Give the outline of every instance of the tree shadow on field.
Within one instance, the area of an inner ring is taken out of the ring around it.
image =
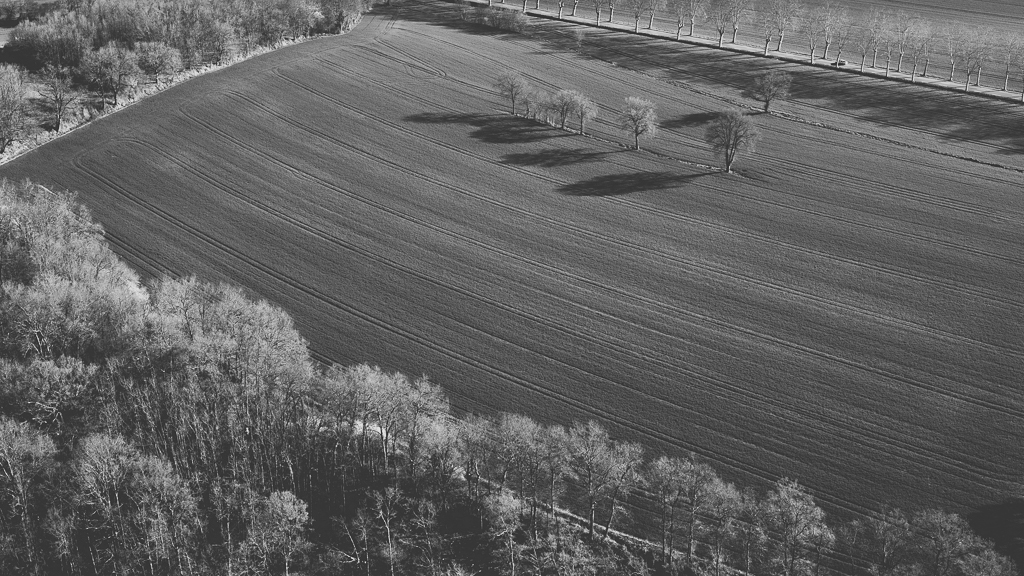
[[[562,186],[558,191],[569,196],[616,196],[634,193],[670,189],[714,173],[706,173],[683,175],[671,172],[657,172],[641,173],[631,172],[627,173],[600,176]]]
[[[671,129],[690,127],[698,127],[709,123],[717,118],[721,114],[718,112],[703,112],[684,115],[676,118],[663,121],[659,124],[662,128]]]
[[[983,507],[966,517],[978,535],[995,543],[996,550],[1008,556],[1019,566],[1024,566],[1024,498],[1014,497],[997,504],[993,504]]]
[[[576,164],[596,162],[605,158],[610,153],[593,151],[582,149],[569,149],[551,148],[536,152],[509,154],[502,159],[502,163],[524,166],[535,166],[551,168]]]
[[[463,124],[478,128],[469,135],[485,143],[506,144],[527,143],[536,142],[569,135],[569,132],[562,131],[526,118],[515,116],[476,114],[455,114],[421,113],[405,117],[406,121],[428,124]]]

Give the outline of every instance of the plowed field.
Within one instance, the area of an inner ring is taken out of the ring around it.
[[[785,116],[754,115],[764,135],[757,152],[740,155],[734,176],[718,173],[701,135],[713,111],[736,108],[740,95],[731,82],[752,71],[749,58],[595,31],[582,55],[567,50],[568,25],[544,22],[532,37],[507,36],[445,20],[455,8],[428,2],[371,14],[349,35],[306,42],[185,83],[71,134],[1,168],[0,175],[79,191],[120,252],[147,275],[189,274],[241,284],[290,311],[318,356],[340,363],[369,362],[428,376],[445,387],[460,410],[519,410],[546,421],[597,418],[655,450],[696,450],[734,481],[762,485],[783,475],[798,478],[835,510],[865,510],[887,500],[903,506],[941,505],[961,512],[1002,500],[1023,478],[1024,375],[1024,184],[1020,107],[951,94],[789,66],[798,76],[798,98],[779,107]],[[489,85],[508,66],[544,89],[580,88],[602,108],[587,138],[510,116]],[[647,152],[627,151],[613,112],[632,94],[655,100],[663,126]]]

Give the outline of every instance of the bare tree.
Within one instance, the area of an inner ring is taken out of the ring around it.
[[[573,0],[573,4],[572,11],[570,15],[574,17],[576,16],[577,10],[580,0]]]
[[[872,52],[872,59],[871,68],[877,68],[877,54],[888,27],[889,12],[872,7],[869,11],[866,22],[865,32],[871,40],[869,47]]]
[[[890,26],[882,30],[879,41],[886,58],[885,77],[889,77],[891,69],[891,61],[893,56],[897,49],[898,39],[895,29]],[[886,19],[891,21],[891,15]]]
[[[914,82],[921,58],[924,58],[925,66],[922,76],[926,76],[933,43],[935,36],[931,23],[926,20],[920,20],[916,28],[912,33],[909,44],[913,67],[911,74],[911,81]]]
[[[511,106],[511,113],[516,116],[516,102],[524,99],[530,90],[529,84],[523,77],[516,73],[510,72],[506,72],[501,75],[493,85],[500,95],[510,100]]]
[[[552,96],[550,103],[551,108],[558,123],[560,128],[565,130],[568,118],[574,114],[577,101],[577,96],[578,92],[574,90],[561,90]]]
[[[614,12],[619,0],[605,0],[608,7],[608,17],[607,21],[612,23],[614,16]]]
[[[52,127],[55,132],[59,132],[67,112],[80,98],[80,93],[72,88],[72,71],[65,67],[59,67],[47,66],[42,73],[42,86],[39,93],[52,114]]]
[[[956,23],[948,24],[942,30],[941,34],[951,66],[950,70],[949,81],[953,82],[956,66],[962,59],[964,54],[967,36],[967,29],[961,24],[957,22]]]
[[[718,47],[722,47],[725,33],[732,22],[733,9],[731,0],[708,0],[707,18],[712,24],[718,35]]]
[[[976,80],[975,85],[980,87],[981,73],[984,64],[990,56],[990,47],[987,41],[984,30],[976,27],[967,29],[964,37],[962,59],[966,73],[965,88],[965,92],[969,90],[970,83],[972,75],[976,75]]]
[[[662,563],[671,573],[672,559],[672,551],[674,547],[674,537],[680,523],[680,512],[683,507],[686,494],[685,490],[684,477],[686,462],[680,459],[662,456],[647,466],[644,476],[644,482],[646,487],[654,497],[656,503],[660,533],[660,543]]]
[[[657,129],[657,120],[654,102],[637,97],[627,97],[620,118],[621,125],[634,139],[634,146],[636,150],[640,150],[640,137],[653,137]]]
[[[591,0],[593,7],[595,11],[595,25],[600,26],[600,20],[605,0]]]
[[[833,45],[836,51],[834,63],[837,67],[841,61],[841,57],[846,47],[853,37],[855,33],[855,29],[852,25],[852,21],[847,15],[835,27],[833,33]]]
[[[848,33],[847,31],[851,26],[851,22],[847,9],[843,6],[834,4],[830,2],[826,2],[826,4],[820,9],[822,13],[820,22],[822,37],[824,44],[822,59],[828,61],[828,53],[831,46],[836,41],[838,36],[844,36]]]
[[[897,72],[902,72],[902,65],[905,55],[912,45],[914,36],[917,31],[918,26],[918,22],[917,18],[906,12],[901,10],[894,13],[890,19],[891,31],[899,57],[897,65]]]
[[[1018,33],[1011,33],[1007,32],[1001,37],[999,46],[1005,68],[1003,91],[1008,91],[1008,87],[1009,79],[1013,69],[1024,53],[1021,37]]]
[[[737,152],[742,149],[753,150],[759,137],[759,132],[749,118],[737,112],[731,111],[722,113],[709,125],[705,135],[705,140],[712,148],[714,152],[723,156],[726,172],[730,173]]]
[[[783,43],[787,32],[792,30],[803,14],[806,10],[806,8],[801,0],[770,0],[771,9],[775,23],[775,28],[778,35],[777,51],[782,51],[783,47]]]
[[[630,12],[634,19],[635,26],[634,27],[634,32],[638,34],[640,20],[648,11],[652,0],[626,0],[627,6],[629,8]]]
[[[580,92],[575,90],[570,90],[570,95],[573,100],[572,110],[575,116],[579,121],[580,127],[580,134],[585,134],[585,126],[586,122],[596,117],[598,113],[598,107],[590,98]]]
[[[25,80],[25,73],[17,67],[5,64],[0,66],[0,154],[7,150],[9,145],[21,138],[27,130],[28,122],[28,113]]]
[[[738,32],[742,23],[750,11],[751,0],[731,0],[728,2],[729,8],[729,18],[732,29],[732,38],[731,43],[736,44]]]
[[[799,29],[804,35],[809,47],[809,59],[810,63],[814,63],[814,55],[819,38],[819,34],[824,27],[826,13],[821,8],[809,11],[800,19]]]
[[[681,30],[687,22],[689,25],[689,36],[693,36],[696,20],[705,18],[708,13],[708,9],[707,0],[670,0],[673,13],[676,19],[677,30],[676,39],[679,40]]]
[[[775,35],[777,30],[775,23],[775,15],[772,9],[773,0],[760,0],[755,8],[754,15],[755,23],[760,27],[762,36],[764,40],[763,56],[768,56],[770,44]]]
[[[777,70],[771,70],[759,74],[755,79],[749,93],[752,98],[764,104],[764,112],[768,112],[771,104],[775,100],[782,99],[788,96],[792,81],[791,76],[788,72]]]
[[[764,513],[769,532],[774,538],[769,552],[771,563],[777,567],[779,573],[785,576],[796,576],[810,572],[810,565],[814,564],[813,555],[814,548],[826,545],[834,540],[834,535],[825,522],[825,514],[806,491],[794,481],[784,479],[777,482],[774,491],[770,493],[764,503]]]
[[[557,0],[557,6],[558,10],[557,15],[557,19],[561,20],[566,2],[566,0]]]
[[[649,19],[647,29],[653,29],[656,12],[665,8],[668,0],[648,0],[647,7],[649,14]]]

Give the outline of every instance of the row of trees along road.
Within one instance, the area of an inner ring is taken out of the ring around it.
[[[59,131],[77,105],[92,104],[92,94],[101,110],[109,100],[116,106],[120,98],[147,83],[159,84],[180,71],[210,64],[218,64],[262,46],[271,46],[289,37],[347,29],[370,5],[368,0],[159,0],[115,0],[69,1],[47,5],[7,2],[0,1],[0,12],[25,18],[12,32],[10,41],[4,49],[6,63],[0,71],[0,154],[12,143],[40,129]],[[29,100],[30,87],[40,98]]]
[[[814,2],[802,0],[590,0],[586,3],[594,10],[596,24],[613,21],[616,9],[625,9],[638,32],[643,21],[649,30],[657,26],[656,16],[661,16],[674,25],[677,40],[684,32],[693,37],[699,25],[723,46],[726,40],[736,44],[740,30],[748,30],[763,42],[763,53],[788,50],[806,53],[811,62],[818,59],[840,63],[845,53],[859,60],[859,69],[883,67],[886,77],[892,71],[909,74],[911,82],[932,72],[937,64],[944,68],[942,78],[952,82],[959,78],[966,91],[981,84],[983,70],[995,69],[1004,92],[1009,90],[1011,78],[1021,82],[1021,98],[1024,102],[1024,36],[1017,30],[974,26],[958,21],[937,21],[912,12],[874,7],[866,11],[852,11],[838,1]],[[559,19],[570,5],[568,0],[556,0]],[[575,17],[580,0],[572,0],[570,15]]]
[[[566,129],[569,119],[578,120],[580,134],[585,134],[585,122],[597,117],[599,108],[590,98],[576,90],[560,90],[552,95],[533,89],[527,80],[517,74],[509,72],[501,75],[493,85],[499,94],[509,100],[512,114],[517,115],[520,109],[524,116]],[[725,171],[730,173],[737,153],[741,150],[753,150],[760,134],[748,116],[735,112],[721,112],[710,122],[705,133],[705,139],[715,153],[722,157]],[[657,134],[657,116],[655,104],[649,100],[638,97],[627,97],[617,117],[619,126],[629,135],[633,149],[640,150],[640,140],[652,138]],[[759,80],[753,92],[755,98],[765,102],[765,112],[772,101],[785,97],[789,88],[789,76],[785,74],[776,74],[766,81]]]
[[[0,183],[0,456],[0,574],[93,576],[154,575],[454,575],[487,574],[572,576],[678,574],[685,568],[718,576],[737,570],[756,576],[810,576],[846,566],[833,563],[833,550],[851,554],[878,576],[1012,576],[1015,568],[956,515],[930,509],[907,514],[891,507],[846,524],[833,524],[809,491],[792,480],[778,480],[765,492],[734,486],[696,456],[646,455],[640,445],[614,439],[599,422],[544,425],[518,414],[453,418],[447,398],[435,383],[369,366],[318,366],[285,313],[230,286],[208,284],[192,278],[159,280],[147,288],[104,242],[101,229],[72,198],[35,185]],[[654,542],[622,544],[616,529],[636,531]],[[629,505],[640,495],[655,503],[650,513]]]

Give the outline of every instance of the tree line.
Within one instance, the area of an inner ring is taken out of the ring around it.
[[[566,130],[570,121],[575,122],[581,135],[585,135],[586,123],[598,116],[599,108],[592,99],[578,90],[564,89],[551,93],[534,89],[525,78],[515,72],[505,72],[493,84],[498,93],[510,102],[512,115],[519,115],[518,110],[526,117]],[[705,140],[716,154],[723,158],[724,171],[730,172],[737,153],[741,150],[753,150],[760,133],[748,117],[734,111],[723,111],[716,115],[705,132]],[[639,97],[626,97],[617,117],[618,126],[631,138],[632,149],[640,150],[641,139],[650,139],[656,135],[658,127],[656,107],[652,101]],[[753,91],[753,97],[764,102],[766,113],[771,102],[785,97],[788,92],[790,80],[788,75],[774,73],[765,81],[760,77]]]
[[[658,15],[674,23],[676,39],[681,39],[684,29],[689,36],[694,36],[698,25],[706,28],[721,48],[726,42],[736,43],[741,29],[749,30],[763,40],[763,55],[784,50],[786,39],[799,39],[811,62],[821,59],[840,66],[844,52],[859,58],[859,69],[883,67],[887,78],[891,71],[909,74],[911,81],[927,76],[934,61],[949,65],[947,81],[962,80],[965,92],[981,84],[983,70],[994,67],[1002,79],[1002,91],[1008,91],[1011,77],[1024,83],[1024,36],[1014,30],[991,29],[955,21],[937,21],[912,12],[874,7],[865,12],[854,12],[839,2],[828,1],[823,4],[802,0],[588,0],[597,24],[613,21],[616,9],[625,10],[634,24],[634,30],[639,32],[642,20],[648,29],[654,29]],[[567,8],[575,18],[581,0],[556,0],[559,20]]]
[[[43,9],[40,4],[8,1],[0,9],[21,20],[3,51],[5,64],[0,67],[0,154],[13,142],[23,139],[40,129],[58,132],[76,109],[86,104],[103,109],[109,101],[117,105],[120,98],[147,84],[159,85],[183,70],[223,63],[261,47],[276,45],[286,38],[344,30],[352,26],[361,13],[370,7],[369,0],[67,0]]]
[[[241,575],[274,574],[428,575],[521,574],[576,576],[743,572],[767,576],[817,576],[830,569],[834,551],[849,551],[877,576],[1011,576],[1015,569],[958,516],[932,509],[906,514],[892,507],[852,523],[832,524],[808,489],[782,478],[764,493],[727,482],[697,456],[646,456],[641,445],[614,439],[600,423],[542,424],[520,414],[455,417],[442,389],[425,377],[413,378],[367,365],[326,367],[315,363],[286,313],[231,286],[192,279],[163,279],[148,286],[108,248],[100,228],[70,194],[56,194],[38,185],[0,184],[0,499],[0,573],[43,575]],[[649,544],[623,537],[619,528],[644,534]],[[639,497],[655,503],[649,513],[633,505]]]

